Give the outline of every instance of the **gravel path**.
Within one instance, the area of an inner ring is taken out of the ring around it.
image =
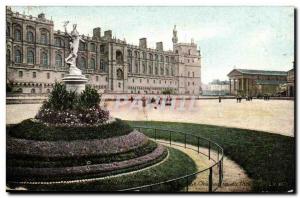
[[[177,105],[174,110],[168,106],[164,110],[155,108],[148,106],[144,111],[141,106],[131,106],[131,103],[125,101],[116,106],[116,102],[107,102],[106,105],[112,116],[126,120],[148,120],[180,122],[207,124],[257,130],[280,134],[290,136],[294,136],[294,101],[290,100],[272,100],[268,101],[258,100],[254,100],[249,102],[244,100],[240,103],[236,103],[236,101],[232,99],[225,99],[220,103],[216,100],[198,100],[193,104],[193,108],[190,110],[191,103],[185,102],[181,109],[179,106],[180,101],[177,101]],[[20,122],[25,119],[34,117],[38,110],[41,104],[15,104],[6,106],[6,123],[8,124]]]

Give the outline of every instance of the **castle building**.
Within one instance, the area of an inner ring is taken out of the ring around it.
[[[174,26],[172,42],[173,42],[173,50],[164,50],[162,42],[156,42],[156,49],[151,49],[147,47],[147,38],[140,38],[138,46],[128,44],[125,40],[121,40],[113,37],[111,30],[104,31],[103,36],[100,27],[95,27],[91,37],[82,35],[85,42],[80,43],[77,61],[77,65],[83,72],[88,79],[88,84],[97,89],[101,93],[123,93],[160,94],[165,90],[170,90],[175,94],[199,95],[201,83],[201,56],[196,44],[192,41],[191,43],[178,43],[177,30]],[[52,20],[48,20],[42,12],[38,17],[29,16],[12,11],[10,7],[6,8],[6,67],[7,83],[11,88],[11,92],[39,94],[49,93],[54,85],[55,81],[61,81],[64,76],[68,73],[68,66],[64,60],[69,54],[69,39],[65,32],[58,30],[54,30],[54,24]]]

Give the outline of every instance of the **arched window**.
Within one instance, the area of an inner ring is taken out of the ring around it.
[[[160,70],[160,75],[164,75],[164,68],[162,64],[161,63]]]
[[[123,64],[123,55],[121,51],[116,51],[116,63],[119,64]]]
[[[21,51],[20,50],[16,50],[15,53],[15,63],[21,63]]]
[[[41,44],[48,44],[48,36],[46,32],[42,32],[41,35],[41,36],[40,40]]]
[[[91,58],[90,63],[90,67],[95,70],[96,68],[95,59],[93,58]]]
[[[35,89],[33,87],[31,90],[31,93],[34,93],[32,94],[36,93]]]
[[[11,61],[11,53],[10,49],[7,49],[6,58],[6,64],[9,65]]]
[[[164,62],[164,57],[162,55],[160,56],[161,62]]]
[[[21,31],[18,29],[16,29],[15,32],[15,40],[17,41],[21,41]]]
[[[86,50],[86,48],[85,43],[84,43],[80,41],[79,45],[79,49],[82,51]]]
[[[46,52],[42,52],[41,55],[40,64],[45,66],[48,65],[48,54]]]
[[[156,63],[155,68],[155,75],[158,75],[158,65]]]
[[[132,73],[132,61],[129,57],[128,59],[128,72],[131,73]]]
[[[9,37],[10,37],[10,25],[11,24],[7,23],[6,30],[6,36]]]
[[[58,66],[62,66],[62,56],[60,54],[56,54],[55,59],[55,65]]]
[[[29,31],[27,33],[27,41],[29,42],[33,42],[34,41],[34,37],[33,32]]]
[[[169,68],[170,67],[166,66],[166,75],[169,75]]]
[[[105,50],[105,45],[100,45],[100,53],[103,54],[104,54]]]
[[[50,93],[50,89],[48,89],[47,88],[46,93]]]
[[[151,53],[150,55],[150,59],[152,62],[153,58],[153,55]]]
[[[28,50],[27,53],[27,63],[29,64],[33,64],[34,62],[34,52],[32,50]]]
[[[171,75],[174,76],[175,74],[174,68],[172,66],[171,68]]]
[[[80,57],[79,62],[79,66],[81,69],[85,69],[86,67],[86,61],[84,57]]]
[[[55,38],[55,46],[59,47],[63,47],[64,46],[64,42],[63,39],[59,38]]]
[[[103,59],[101,59],[100,62],[100,71],[103,71],[101,72],[106,71],[105,65],[106,65]]]
[[[127,51],[128,57],[132,57],[132,51],[130,50]]]
[[[146,62],[143,62],[143,73],[146,74],[147,72]]]
[[[117,78],[118,80],[122,80],[123,78],[123,71],[119,68],[117,71]]]
[[[171,57],[171,63],[174,63],[175,61],[174,57]]]
[[[169,63],[169,57],[167,55],[166,58],[165,58],[167,63]]]
[[[18,88],[17,91],[19,93],[23,93],[23,92],[22,88]]]
[[[90,46],[90,50],[93,52],[97,51],[96,50],[95,44],[93,43],[91,43]]]
[[[153,73],[153,66],[151,62],[149,65],[149,71],[148,71],[151,76]]]
[[[135,61],[135,73],[139,73],[139,65],[138,61]]]

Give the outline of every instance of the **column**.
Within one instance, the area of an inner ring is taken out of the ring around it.
[[[231,79],[229,79],[229,93],[231,96],[232,91],[231,93]]]
[[[244,91],[244,78],[242,78],[241,81],[242,82],[241,86],[241,90]]]

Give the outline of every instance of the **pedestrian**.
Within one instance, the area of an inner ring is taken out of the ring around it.
[[[221,96],[219,96],[219,103],[221,103]]]

